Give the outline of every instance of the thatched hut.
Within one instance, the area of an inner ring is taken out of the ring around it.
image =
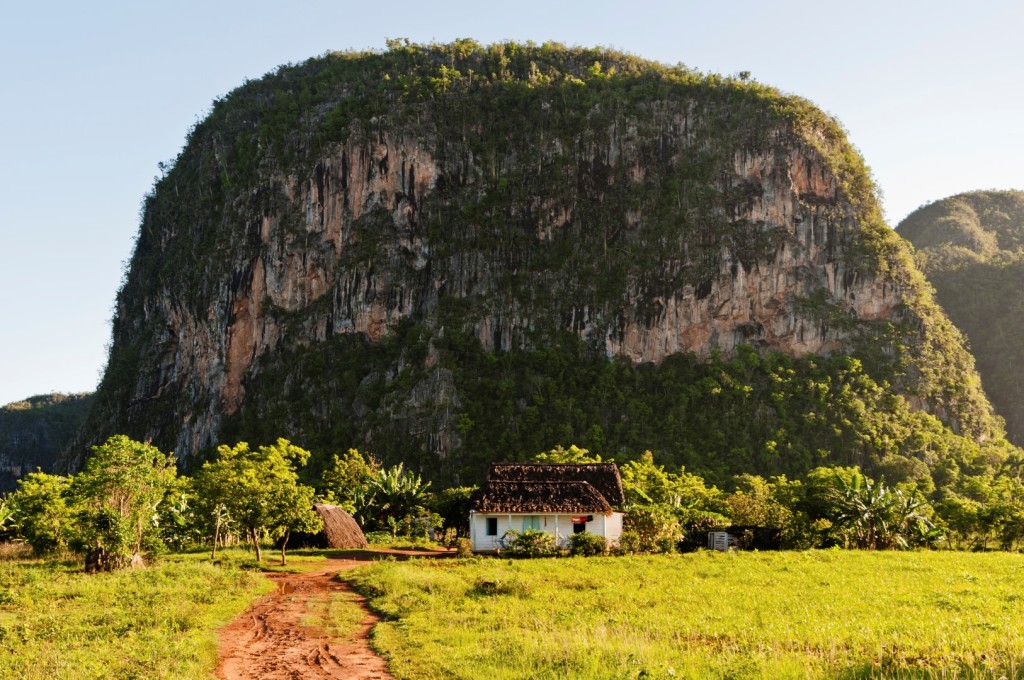
[[[361,529],[352,516],[340,507],[327,504],[314,504],[314,510],[320,517],[323,522],[323,529],[316,534],[298,533],[292,534],[289,541],[289,547],[306,547],[340,549],[354,549],[367,548],[368,544]]]
[[[490,466],[487,480],[471,502],[470,528],[474,551],[491,551],[500,547],[502,537],[509,531],[540,530],[553,534],[558,545],[565,545],[570,534],[586,531],[605,537],[610,545],[616,545],[621,534],[623,514],[615,510],[624,500],[619,471],[614,463],[575,465],[571,464],[495,463]]]

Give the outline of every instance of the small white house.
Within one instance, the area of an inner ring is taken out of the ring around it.
[[[617,546],[622,532],[623,513],[615,510],[624,501],[618,467],[613,463],[579,465],[565,464],[501,463],[491,465],[487,480],[473,500],[470,513],[470,532],[474,550],[481,552],[495,551],[502,547],[502,541],[508,531],[541,530],[554,535],[558,546],[567,547],[571,534],[587,531],[604,537],[610,546]]]

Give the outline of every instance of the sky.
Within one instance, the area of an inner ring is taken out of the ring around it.
[[[729,75],[748,70],[754,79],[808,99],[840,120],[868,163],[882,191],[886,216],[892,226],[919,206],[956,193],[979,189],[1024,189],[1024,39],[1024,4],[1016,1],[869,0],[847,3],[796,0],[646,1],[405,2],[181,0],[41,2],[0,0],[0,363],[0,404],[51,391],[74,392],[94,390],[105,364],[113,304],[137,232],[139,205],[158,173],[157,163],[175,159],[191,126],[206,115],[213,100],[279,66],[337,50],[383,50],[388,37],[430,43],[470,37],[484,44],[507,40],[613,47],[649,59]]]

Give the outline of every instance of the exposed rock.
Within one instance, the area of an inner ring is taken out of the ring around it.
[[[18,478],[37,469],[46,472],[53,472],[58,457],[71,442],[85,418],[92,399],[92,394],[54,394],[35,396],[0,407],[0,494],[14,489]]]
[[[671,355],[730,356],[742,345],[799,356],[872,351],[893,367],[877,379],[895,383],[914,403],[978,438],[996,433],[984,397],[930,377],[936,369],[924,355],[939,317],[900,243],[880,221],[868,176],[836,124],[806,103],[763,87],[673,70],[610,52],[568,51],[553,57],[541,47],[403,47],[384,55],[323,57],[246,85],[216,105],[148,202],[130,274],[118,300],[111,362],[83,442],[123,430],[192,459],[228,436],[246,437],[340,430],[327,439],[422,452],[422,460],[452,460],[469,428],[451,364],[458,356],[438,354],[437,345],[474,337],[485,352],[539,351],[569,332],[593,352],[639,364],[659,364]],[[953,336],[946,369],[957,375],[973,376],[970,360]],[[298,117],[280,103],[299,92],[307,98]],[[506,69],[505,51],[520,56]],[[81,447],[66,463],[78,465]]]

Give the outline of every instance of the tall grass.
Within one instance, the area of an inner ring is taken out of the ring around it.
[[[216,629],[231,620],[258,594],[272,587],[263,575],[227,564],[215,565],[192,556],[168,558],[147,569],[91,575],[82,573],[81,563],[17,559],[0,562],[0,678],[209,678],[217,662]]]
[[[1024,678],[1024,557],[1014,554],[921,553],[814,551],[799,553],[698,553],[693,555],[515,561],[486,559],[378,563],[352,573],[356,584],[387,619],[375,629],[374,642],[399,678],[698,678],[917,677],[930,678]]]

